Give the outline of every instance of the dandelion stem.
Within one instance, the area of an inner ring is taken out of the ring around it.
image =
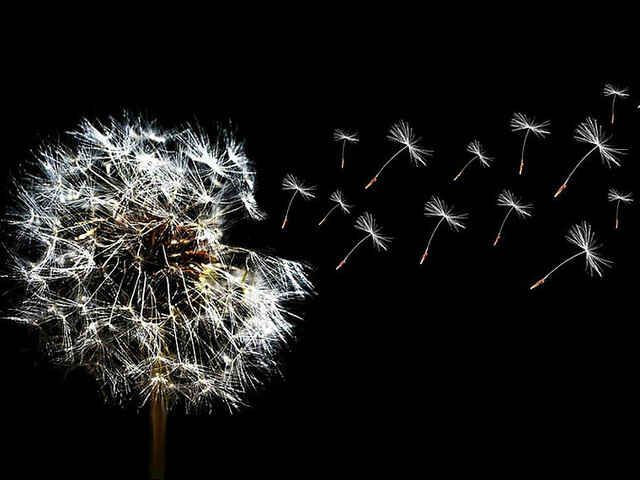
[[[581,255],[586,254],[584,253],[586,252],[582,251],[566,259],[553,269],[545,276],[540,280],[530,287],[530,289],[534,289],[535,288],[544,282],[548,277],[562,266],[568,262]]]
[[[341,205],[337,204],[336,205],[332,207],[324,217],[318,224],[319,225],[320,225],[325,222],[325,221],[329,216],[336,208],[340,206]]]
[[[432,240],[436,231],[442,222],[445,218],[446,217],[441,217],[436,226],[433,230],[429,239],[424,253],[421,259],[420,264],[422,264],[427,256],[429,247]]]
[[[298,190],[295,190],[291,198],[286,211],[283,223],[281,228],[284,229],[288,219],[288,215],[292,204],[295,197],[298,192]]]
[[[599,147],[597,144],[596,146],[586,153],[573,169],[563,184],[558,190],[553,197],[557,197],[564,189],[568,183],[570,179],[573,174],[584,160],[594,151]]]
[[[522,173],[523,168],[524,164],[524,155],[525,147],[527,140],[529,134],[531,130],[527,128],[525,135],[522,147],[521,156],[521,161],[519,171],[519,175],[523,174]]]
[[[391,161],[403,151],[409,147],[405,146],[396,152],[381,168],[374,177],[367,185],[364,189],[368,189],[377,179],[377,178]]]
[[[341,158],[342,162],[341,164],[341,168],[344,169],[344,165],[345,161],[344,156],[345,156],[345,152],[346,138],[344,138],[342,144],[342,149]]]
[[[356,250],[358,246],[362,244],[371,235],[366,235],[363,239],[358,242],[349,252],[342,261],[336,268],[336,270],[337,270],[343,266],[346,262],[350,255]]]
[[[476,155],[464,166],[453,180],[455,181],[460,177],[463,172],[467,167],[469,165],[477,158],[477,155]]]
[[[165,479],[166,458],[165,454],[166,446],[166,427],[168,412],[166,401],[161,392],[154,392],[150,398],[150,416],[151,438],[151,449],[149,471],[149,479]]]
[[[505,224],[508,217],[514,208],[515,207],[511,207],[505,216],[501,225],[498,233],[494,243],[493,245],[495,246],[498,242],[500,238],[502,230]]]
[[[616,204],[616,210],[615,225],[615,229],[618,229],[618,215],[620,203],[620,202],[619,198]]]

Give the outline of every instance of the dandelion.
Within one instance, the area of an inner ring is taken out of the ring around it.
[[[625,193],[615,189],[610,189],[608,192],[608,200],[611,202],[616,202],[615,228],[617,229],[619,224],[618,219],[618,214],[619,210],[620,202],[625,203],[629,203],[633,202],[633,197],[632,193]]]
[[[331,194],[330,199],[335,204],[322,219],[317,225],[322,225],[329,216],[335,209],[340,208],[345,214],[349,213],[352,206],[347,204],[341,191],[337,190]]]
[[[427,202],[424,208],[426,218],[427,217],[440,217],[440,219],[433,230],[430,236],[424,253],[419,263],[422,264],[427,256],[430,245],[435,233],[442,222],[445,221],[449,224],[450,228],[454,231],[465,228],[464,223],[468,216],[467,214],[457,214],[453,213],[453,207],[448,206],[436,196],[432,196]]]
[[[358,230],[366,232],[366,234],[349,252],[336,268],[337,271],[339,269],[344,265],[351,254],[365,241],[370,238],[376,250],[387,250],[387,245],[391,242],[392,238],[387,236],[382,235],[382,229],[378,226],[376,221],[370,213],[365,212],[356,219],[355,228]]]
[[[509,208],[502,222],[498,233],[493,245],[496,246],[501,236],[502,231],[507,219],[512,211],[515,211],[520,218],[525,218],[531,215],[529,211],[533,207],[532,204],[526,204],[522,203],[520,198],[516,196],[506,189],[499,194],[497,201],[498,206],[509,207]]]
[[[292,301],[304,298],[311,289],[305,265],[226,243],[230,224],[243,217],[262,218],[253,196],[255,173],[242,145],[231,131],[221,129],[212,140],[198,129],[162,130],[153,123],[128,116],[104,125],[85,121],[66,144],[57,142],[44,145],[29,172],[15,184],[15,203],[6,222],[17,231],[7,247],[11,253],[10,276],[25,290],[18,305],[11,310],[10,319],[32,326],[41,334],[41,344],[54,362],[68,368],[80,367],[93,375],[107,398],[122,402],[130,400],[149,405],[153,444],[151,463],[152,479],[163,475],[165,426],[169,408],[181,403],[186,410],[211,409],[220,403],[234,409],[244,403],[245,394],[256,389],[278,367],[277,354],[291,336],[294,316],[290,308]]]
[[[623,99],[629,96],[628,92],[628,88],[623,88],[615,87],[610,84],[606,84],[604,88],[604,97],[612,96],[611,119],[611,123],[614,124],[614,113],[615,101],[618,96]]]
[[[487,156],[485,151],[479,141],[475,140],[470,142],[466,149],[467,153],[468,152],[474,155],[465,165],[453,180],[456,181],[467,167],[470,164],[477,158],[483,167],[488,167],[491,161],[493,161],[492,157]]]
[[[580,224],[577,224],[571,227],[566,238],[570,243],[579,247],[581,251],[563,261],[540,280],[531,286],[530,289],[533,289],[542,284],[555,271],[568,262],[584,254],[586,263],[585,267],[591,276],[594,272],[602,277],[602,269],[611,265],[611,262],[602,258],[598,253],[601,247],[601,245],[595,243],[595,237],[591,229],[591,225],[584,221]]]
[[[307,199],[316,198],[314,193],[316,186],[307,186],[301,181],[291,174],[287,174],[283,180],[282,187],[285,191],[289,190],[294,192],[291,197],[287,208],[281,228],[284,229],[285,226],[288,220],[288,215],[294,199],[299,192],[303,199]]]
[[[594,147],[586,153],[573,169],[562,185],[557,191],[553,197],[557,197],[566,187],[571,177],[583,161],[593,152],[598,149],[603,163],[610,169],[612,164],[620,167],[619,156],[624,155],[626,150],[615,148],[610,145],[611,136],[603,133],[602,128],[595,119],[588,118],[585,122],[580,123],[576,129],[574,138],[579,142],[591,144]]]
[[[520,113],[515,113],[511,121],[511,127],[513,132],[525,130],[526,131],[522,146],[520,167],[519,168],[519,175],[522,174],[524,163],[524,152],[529,133],[533,133],[537,136],[542,138],[550,133],[547,127],[551,124],[547,121],[536,123],[535,118],[531,119]]]
[[[345,146],[347,142],[353,143],[357,143],[359,140],[357,133],[350,133],[339,129],[335,129],[333,137],[336,142],[342,141],[341,154],[341,167],[343,170],[345,162]]]
[[[426,165],[426,157],[431,156],[433,152],[419,147],[420,137],[416,137],[407,123],[402,120],[390,128],[387,138],[392,141],[403,145],[403,147],[394,154],[382,167],[364,189],[368,189],[372,184],[376,182],[378,177],[390,162],[403,151],[407,150],[409,154],[410,160],[414,165]]]

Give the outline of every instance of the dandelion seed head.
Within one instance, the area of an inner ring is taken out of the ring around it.
[[[530,211],[533,207],[533,204],[526,204],[522,202],[521,198],[515,195],[508,190],[504,189],[498,196],[497,204],[501,206],[513,208],[519,216],[523,218],[527,217],[531,215]]]
[[[543,137],[551,132],[546,128],[549,127],[550,123],[549,121],[545,121],[536,123],[535,118],[530,118],[520,113],[515,113],[512,118],[510,124],[513,132],[517,131],[528,130],[540,137]]]
[[[387,246],[392,241],[391,237],[382,234],[382,228],[379,227],[375,219],[369,212],[365,212],[356,219],[355,226],[356,229],[368,233],[376,249],[387,250]]]
[[[212,140],[198,128],[165,130],[150,122],[127,115],[121,120],[111,119],[106,123],[84,121],[66,143],[52,142],[44,145],[34,161],[32,172],[15,182],[15,201],[6,223],[16,232],[10,241],[11,275],[24,290],[24,296],[9,318],[35,326],[42,334],[42,345],[54,362],[65,367],[83,367],[95,376],[107,397],[117,401],[136,399],[141,403],[160,393],[170,404],[183,404],[186,409],[211,408],[221,401],[231,407],[242,405],[245,394],[261,384],[268,373],[277,371],[277,354],[292,336],[293,322],[292,301],[303,299],[311,290],[306,265],[227,244],[229,225],[241,217],[263,218],[254,198],[254,172],[241,144],[230,130],[220,129]]]
[[[616,96],[621,98],[625,98],[629,96],[629,89],[626,87],[622,88],[615,86],[611,84],[605,84],[604,89],[604,96]]]
[[[415,136],[411,127],[405,122],[401,120],[390,128],[387,139],[402,144],[408,150],[412,162],[416,165],[426,165],[426,157],[431,156],[434,152],[421,148],[419,145],[421,138]]]
[[[438,197],[432,196],[426,203],[424,209],[425,216],[430,217],[440,217],[445,219],[449,225],[454,231],[465,228],[464,221],[468,218],[468,214],[457,214],[453,212],[453,207],[446,204]]]
[[[315,198],[314,192],[316,188],[315,186],[308,186],[304,184],[304,182],[299,180],[294,176],[290,174],[287,174],[284,179],[281,187],[285,190],[289,190],[296,191],[302,195],[306,199]]]
[[[349,213],[352,207],[352,205],[347,204],[345,199],[341,191],[340,190],[336,190],[331,194],[330,199],[332,201],[338,204],[341,210],[345,213]]]
[[[336,141],[346,141],[351,143],[355,143],[359,141],[358,135],[357,131],[353,133],[339,129],[334,130],[333,139]]]
[[[610,145],[611,136],[604,133],[601,127],[594,118],[587,118],[585,122],[580,123],[576,129],[574,138],[580,142],[591,144],[599,150],[603,162],[609,167],[613,164],[620,167],[619,157],[625,154],[627,150],[615,148]]]
[[[624,203],[629,203],[633,202],[633,196],[632,192],[626,193],[616,189],[610,189],[607,196],[609,201],[621,201]]]
[[[478,140],[474,140],[467,145],[466,151],[478,157],[480,162],[483,167],[487,167],[493,160],[493,158],[489,157],[486,153],[485,149]]]
[[[612,262],[603,258],[599,255],[599,251],[602,245],[596,243],[595,236],[591,229],[591,225],[588,222],[584,221],[579,224],[574,225],[570,228],[566,238],[570,243],[575,245],[584,251],[585,255],[586,269],[592,276],[594,272],[602,277],[602,269],[611,265]]]

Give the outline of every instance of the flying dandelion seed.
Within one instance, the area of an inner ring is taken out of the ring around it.
[[[522,146],[520,167],[519,168],[519,174],[521,176],[524,165],[524,156],[525,148],[528,137],[531,132],[535,135],[542,138],[550,133],[547,129],[551,122],[547,121],[536,123],[535,118],[531,119],[520,113],[515,113],[511,121],[511,128],[513,132],[525,130],[526,131]]]
[[[598,149],[603,163],[610,169],[612,165],[620,166],[618,157],[625,154],[626,150],[612,147],[610,144],[611,135],[607,135],[603,133],[602,128],[595,119],[588,118],[585,122],[580,123],[576,129],[574,139],[580,142],[595,145],[592,149],[588,151],[576,165],[564,182],[554,195],[555,198],[565,189],[571,177],[584,160],[593,152]]]
[[[591,229],[591,225],[584,221],[580,224],[577,224],[571,227],[566,238],[570,243],[579,247],[581,251],[563,261],[540,280],[529,288],[533,289],[544,283],[549,276],[565,264],[581,255],[585,255],[586,269],[592,276],[594,272],[602,277],[602,269],[611,265],[611,262],[602,258],[598,253],[601,247],[601,245],[595,243],[595,237]]]
[[[633,202],[633,197],[632,193],[625,193],[615,189],[610,189],[608,192],[608,200],[611,202],[616,202],[615,223],[615,228],[618,229],[618,225],[619,223],[618,219],[619,207],[621,202],[626,204]]]
[[[322,219],[317,225],[322,225],[333,211],[338,208],[346,214],[348,214],[352,206],[347,204],[342,193],[338,189],[331,194],[330,199],[335,204]]]
[[[342,141],[341,154],[341,168],[344,169],[345,161],[345,146],[347,142],[352,143],[357,143],[359,140],[357,133],[350,133],[339,129],[335,129],[333,137],[335,142]]]
[[[614,113],[615,101],[617,97],[623,99],[629,96],[628,92],[628,88],[623,88],[615,87],[610,84],[606,84],[604,88],[604,97],[612,96],[611,117],[611,122],[613,125],[615,116]]]
[[[513,210],[522,218],[525,218],[531,215],[529,211],[534,206],[531,204],[526,204],[522,203],[521,199],[505,189],[499,195],[497,201],[498,206],[509,207],[509,208],[502,222],[493,245],[496,246],[501,236],[501,234],[507,219]]]
[[[231,131],[221,129],[212,141],[200,129],[160,130],[154,123],[127,116],[121,121],[113,119],[106,125],[85,121],[71,136],[70,144],[54,143],[43,146],[33,166],[37,173],[29,173],[15,185],[16,200],[7,222],[18,231],[11,241],[11,275],[25,290],[21,301],[8,318],[37,328],[44,348],[54,362],[67,368],[82,367],[95,377],[106,397],[119,402],[133,400],[150,407],[153,446],[150,470],[153,479],[163,475],[164,466],[164,431],[169,408],[180,403],[188,410],[211,409],[220,402],[233,409],[243,404],[243,397],[261,385],[269,373],[277,371],[277,355],[293,333],[291,302],[306,297],[311,290],[304,264],[225,244],[230,222],[243,216],[263,218],[254,200],[255,174],[242,145]]]
[[[394,154],[382,167],[364,189],[368,189],[372,184],[376,182],[381,173],[394,158],[407,149],[409,154],[410,160],[415,166],[422,165],[426,165],[426,157],[431,156],[433,152],[419,147],[420,137],[416,137],[407,123],[402,120],[390,128],[387,138],[392,141],[403,145],[403,147]]]
[[[430,236],[424,253],[420,261],[421,265],[427,257],[431,242],[437,230],[442,222],[445,221],[449,224],[450,228],[454,231],[465,228],[464,223],[468,216],[467,214],[457,214],[453,213],[453,207],[447,206],[442,200],[435,196],[432,196],[427,202],[424,208],[424,213],[426,217],[440,217],[440,219],[433,230]]]
[[[287,222],[290,209],[295,198],[298,193],[302,196],[303,199],[307,199],[316,198],[314,193],[316,186],[307,186],[301,181],[291,174],[287,174],[283,180],[282,187],[285,191],[289,190],[294,192],[292,195],[285,213],[284,219],[281,227],[283,230]]]
[[[468,152],[474,155],[464,166],[461,170],[456,176],[453,180],[455,181],[461,176],[463,172],[473,161],[477,159],[483,167],[488,167],[493,160],[491,157],[487,156],[485,151],[479,141],[475,140],[470,142],[466,149],[467,153]]]
[[[392,238],[387,236],[382,235],[382,229],[378,226],[376,221],[370,213],[366,212],[356,218],[355,227],[358,230],[366,232],[366,234],[348,253],[336,268],[336,270],[340,269],[346,262],[352,253],[365,241],[370,238],[376,250],[387,250],[387,245],[391,242]]]

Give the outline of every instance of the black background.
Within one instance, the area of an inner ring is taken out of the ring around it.
[[[372,20],[365,12],[347,16],[335,11],[311,24],[316,12],[302,14],[297,23],[264,19],[259,31],[236,16],[215,15],[196,23],[197,12],[162,20],[113,18],[113,24],[27,22],[9,44],[5,67],[2,179],[45,138],[64,137],[84,117],[105,119],[126,110],[156,118],[166,128],[194,121],[213,132],[215,122],[234,122],[258,173],[258,202],[270,217],[263,223],[240,225],[228,240],[313,264],[316,295],[298,309],[304,320],[297,328],[297,339],[282,359],[283,378],[275,378],[238,413],[220,409],[211,415],[170,412],[167,475],[175,479],[233,476],[387,473],[402,478],[418,472],[521,474],[600,469],[606,472],[629,465],[637,429],[637,334],[637,204],[620,207],[620,230],[614,230],[614,205],[606,200],[609,187],[637,192],[640,112],[640,82],[636,72],[637,50],[624,36],[629,28],[614,22],[606,31],[598,22],[554,17],[554,13],[482,19],[471,12],[465,24],[433,16],[414,19],[409,11]],[[145,478],[148,451],[147,410],[104,404],[91,378],[50,368],[36,350],[36,338],[19,325],[1,323],[3,469],[18,469],[23,477],[40,476]],[[590,222],[613,265],[602,278],[586,275],[582,259],[566,265],[535,291],[528,287],[577,250],[563,239],[568,227],[583,220]],[[563,194],[554,199],[553,194],[589,147],[573,140],[573,130],[588,116],[596,117],[613,136],[614,145],[629,149],[621,168],[606,169],[595,154],[584,162]],[[412,168],[406,156],[397,157],[368,191],[363,187],[398,146],[385,139],[390,125],[404,118],[434,154],[426,167]],[[434,194],[471,216],[464,231],[438,230],[424,265],[417,265],[436,220],[423,217],[424,202]],[[370,211],[394,240],[388,252],[378,253],[365,243],[337,273],[335,267],[360,236],[352,224],[362,211]],[[551,122],[551,135],[543,140],[529,137],[524,175],[517,175],[523,133],[511,133],[508,122],[515,111]],[[509,218],[498,246],[491,246],[505,210],[496,206],[496,196],[506,187],[535,205],[531,219]],[[316,200],[294,202],[286,230],[279,229],[288,199],[280,184],[288,172],[318,187]],[[455,184],[452,179],[469,157],[464,147],[477,138],[496,160],[489,169],[473,163]],[[319,229],[316,225],[329,206],[328,196],[338,187],[355,206],[352,216],[334,215]],[[630,87],[631,98],[616,102],[616,124],[609,125],[610,101],[602,92],[605,82]],[[347,146],[346,169],[340,170],[339,144],[331,139],[335,127],[359,132],[360,143]],[[4,188],[3,203],[12,198]]]

